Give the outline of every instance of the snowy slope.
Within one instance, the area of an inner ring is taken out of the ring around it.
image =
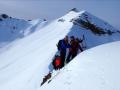
[[[66,66],[64,70],[61,70],[60,74],[55,78],[48,84],[47,83],[45,84],[40,88],[38,90],[74,90],[118,90],[120,87],[120,69],[119,71],[120,65],[120,54],[119,56],[120,50],[120,41],[116,42],[99,46],[91,49],[84,52],[79,55]]]
[[[90,48],[101,44],[108,43],[108,42],[120,40],[120,32],[115,28],[110,25],[102,20],[96,17],[85,11],[77,12],[72,11],[66,15],[62,17],[57,21],[59,21],[59,23],[61,23],[66,24],[64,23],[69,22],[70,25],[71,23],[70,27],[71,25],[70,31],[68,33],[69,36],[73,36],[72,35],[77,37],[82,38],[83,34],[85,36],[85,40],[84,43],[86,47],[87,45],[87,48]],[[101,34],[96,34],[92,32],[88,27],[88,29],[84,27],[82,27],[81,23],[78,21],[81,20],[85,21],[85,22],[89,20],[90,23],[95,25],[97,27],[101,29],[105,32],[109,31],[110,29],[110,32],[114,32],[110,35],[109,33]],[[60,22],[59,20],[62,19],[63,21],[64,22]],[[87,16],[87,20],[86,18]]]
[[[120,40],[120,35],[119,33],[115,33],[111,35],[103,34],[105,35],[97,35],[93,33],[85,28],[81,27],[78,25],[74,25],[74,24],[71,20],[80,16],[82,17],[82,15],[86,12],[76,12],[72,11],[60,18],[41,28],[41,25],[36,25],[34,30],[36,30],[38,31],[14,43],[10,49],[6,51],[6,50],[2,53],[0,55],[0,90],[35,90],[39,89],[44,76],[50,71],[52,70],[51,64],[52,60],[53,57],[57,50],[56,45],[56,43],[66,35],[70,35],[69,36],[73,35],[80,38],[83,34],[85,37],[84,45],[86,45],[88,49],[101,44],[111,42]],[[95,16],[91,16],[89,17],[93,17]],[[29,23],[33,23],[35,22],[31,22]],[[98,20],[100,19],[95,19]],[[30,29],[25,29],[28,30]]]
[[[40,25],[42,29],[42,26],[44,26],[46,21],[41,20],[43,19],[39,20],[41,19],[36,20],[28,21],[22,19],[18,19],[7,16],[6,18],[3,18],[2,14],[3,15],[2,13],[0,16],[0,48],[1,48],[8,44],[8,43],[12,43],[11,42],[24,37],[25,36],[26,36],[36,31],[36,29],[38,25],[40,30]]]

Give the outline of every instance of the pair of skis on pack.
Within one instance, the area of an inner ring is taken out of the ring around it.
[[[80,45],[81,45],[82,48],[85,49],[87,48],[87,45],[86,40],[84,35],[83,35],[81,40],[83,40]]]

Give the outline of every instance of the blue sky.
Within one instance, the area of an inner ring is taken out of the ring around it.
[[[0,0],[0,13],[5,13],[9,15],[14,17],[28,19],[45,18],[49,20],[53,20],[54,19],[62,16],[67,13],[70,9],[75,7],[79,9],[77,10],[85,10],[98,17],[108,22],[117,28],[120,29],[120,19],[119,21],[120,13],[120,0]]]

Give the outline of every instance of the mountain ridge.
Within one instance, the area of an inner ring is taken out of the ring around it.
[[[36,28],[35,26],[35,31],[37,28],[37,32],[32,33],[32,34],[27,36],[22,39],[15,41],[13,45],[9,47],[11,48],[0,53],[0,90],[25,90],[37,90],[42,88],[40,88],[40,84],[42,81],[44,76],[49,72],[53,70],[52,64],[52,60],[57,51],[58,51],[56,45],[60,39],[63,39],[67,34],[70,38],[70,36],[74,36],[79,38],[83,38],[82,36],[84,35],[84,39],[85,38],[83,42],[83,46],[87,46],[85,47],[83,52],[78,54],[78,57],[89,49],[106,43],[116,41],[120,41],[120,35],[117,33],[115,33],[111,35],[103,34],[104,35],[99,35],[95,34],[91,31],[78,25],[75,25],[72,21],[71,23],[71,19],[79,17],[80,14],[75,12],[71,12],[53,21],[42,28],[39,29],[40,24],[39,26],[38,24]],[[74,60],[71,62],[72,63]]]
[[[7,45],[12,42],[17,40],[18,39],[22,39],[22,38],[31,34],[37,30],[38,29],[36,29],[38,25],[39,27],[39,29],[45,26],[46,24],[47,26],[47,21],[45,21],[41,19],[39,19],[31,21],[27,21],[23,19],[19,19],[10,17],[8,15],[4,14],[2,14],[0,18],[1,18],[0,25],[0,46],[1,48]],[[2,18],[1,19],[2,15],[6,15],[4,17],[6,18]]]

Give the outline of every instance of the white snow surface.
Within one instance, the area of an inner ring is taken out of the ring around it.
[[[14,41],[22,38],[29,35],[34,32],[43,27],[46,25],[46,21],[44,21],[41,19],[34,20],[30,21],[28,21],[21,19],[12,18],[8,17],[9,18],[4,19],[0,17],[2,20],[1,22],[0,20],[0,48],[2,48],[9,44],[10,43]]]
[[[118,85],[120,80],[119,75],[120,74],[118,69],[119,67],[119,55],[118,55],[120,51],[120,42],[113,43],[109,45],[104,45],[90,50],[86,50],[88,49],[102,44],[115,41],[119,41],[120,39],[120,34],[116,33],[110,36],[108,35],[104,35],[100,36],[96,35],[89,31],[84,28],[74,25],[73,24],[70,20],[79,16],[83,17],[82,16],[82,14],[85,13],[84,11],[80,12],[74,12],[72,11],[68,13],[68,14],[56,20],[55,20],[47,25],[43,24],[44,27],[41,27],[41,24],[34,27],[33,28],[36,32],[24,38],[19,40],[15,40],[15,41],[9,44],[7,48],[2,48],[1,52],[0,53],[0,90],[53,90],[57,90],[61,89],[70,90],[77,89],[88,90],[86,89],[93,90],[99,89],[108,90],[116,89],[120,88]],[[43,78],[48,72],[52,70],[51,64],[53,56],[54,56],[57,51],[57,49],[56,45],[58,41],[66,36],[67,35],[69,36],[73,35],[80,38],[83,35],[85,35],[85,39],[84,46],[85,44],[88,48],[65,67],[65,69],[61,71],[60,75],[58,75],[56,79],[55,79],[49,84],[45,83],[42,87],[40,87],[41,81],[42,83]],[[24,35],[28,35],[27,31],[32,30],[29,26],[24,34]],[[29,22],[29,24],[35,23],[38,24],[39,20],[33,22]],[[60,22],[58,21],[62,18],[63,18],[65,22]],[[95,17],[91,15],[90,15],[90,17]]]
[[[49,84],[47,83],[46,83],[40,88],[38,90],[74,90],[119,90],[120,88],[120,84],[119,86],[120,80],[120,70],[119,72],[120,64],[120,54],[119,56],[120,50],[120,41],[112,43],[111,43],[99,46],[86,51],[80,54],[73,60],[64,68],[60,72],[60,74],[55,77]]]

